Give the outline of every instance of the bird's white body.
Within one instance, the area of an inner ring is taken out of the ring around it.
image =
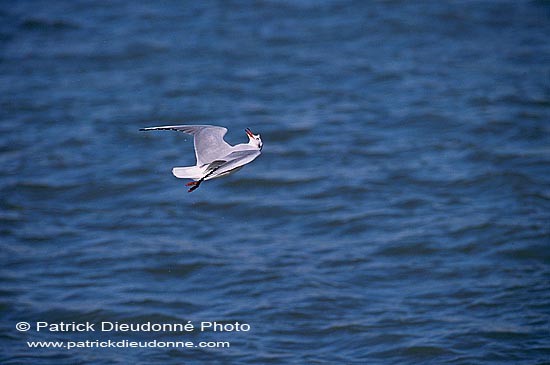
[[[179,167],[174,167],[172,171],[173,175],[178,178],[195,180],[195,182],[187,185],[193,186],[190,191],[195,189],[204,181],[228,175],[240,170],[243,166],[251,162],[260,155],[263,144],[259,135],[254,135],[249,129],[245,130],[250,142],[231,146],[224,139],[227,129],[223,127],[207,125],[177,125],[175,126],[167,126],[143,128],[142,131],[159,130],[174,130],[183,132],[194,136],[194,143],[196,158],[197,162],[195,166]]]
[[[173,175],[178,178],[183,179],[191,179],[197,181],[204,177],[208,172],[208,167],[190,166],[187,167],[174,167],[172,170]],[[204,181],[225,176],[236,172],[242,168],[241,166],[226,172],[216,172],[204,178]]]

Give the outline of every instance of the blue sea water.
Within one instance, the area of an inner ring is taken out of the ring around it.
[[[550,11],[547,1],[164,1],[73,1],[0,1],[0,104],[1,364],[541,364],[550,362]],[[246,142],[245,127],[263,135],[263,155],[233,176],[206,182],[191,194],[170,168],[195,164],[191,137],[177,132],[138,132],[141,127],[170,124],[213,124],[227,126],[229,143]],[[99,331],[101,322],[125,324],[194,324],[194,331]],[[97,331],[37,331],[37,323],[94,323]],[[82,348],[29,348],[28,341],[54,341],[99,344]],[[231,347],[161,348],[170,341],[227,342]],[[250,325],[250,331],[200,331],[201,322]],[[157,342],[157,347],[98,347],[105,341]],[[16,331],[19,322],[29,322],[30,331]]]

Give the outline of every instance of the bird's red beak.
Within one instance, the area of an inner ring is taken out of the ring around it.
[[[246,128],[245,131],[247,135],[251,138],[254,138],[254,136],[252,132],[249,128]]]

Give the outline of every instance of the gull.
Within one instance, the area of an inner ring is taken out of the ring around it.
[[[223,139],[227,131],[226,127],[207,125],[176,125],[174,126],[165,126],[141,128],[140,131],[163,130],[169,130],[180,131],[194,136],[194,146],[196,158],[196,165],[184,167],[173,167],[172,172],[175,177],[183,179],[190,179],[195,180],[185,185],[192,187],[187,191],[191,192],[198,188],[203,181],[221,177],[231,174],[239,170],[245,165],[251,162],[260,155],[263,144],[259,134],[253,134],[250,129],[244,129],[250,142],[231,146]]]

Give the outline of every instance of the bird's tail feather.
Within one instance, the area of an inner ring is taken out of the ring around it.
[[[189,179],[198,180],[202,177],[203,173],[203,169],[197,166],[191,166],[187,167],[174,167],[172,170],[173,175],[178,178],[185,178]]]

